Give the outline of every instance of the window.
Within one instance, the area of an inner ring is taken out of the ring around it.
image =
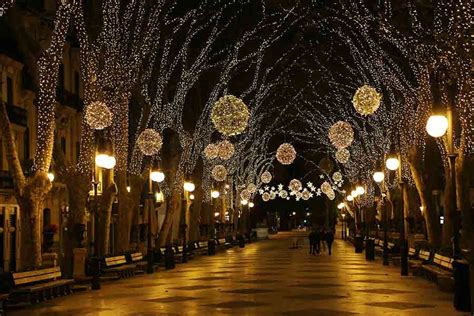
[[[7,105],[11,106],[14,104],[13,95],[13,82],[12,78],[8,77],[7,78]]]
[[[45,208],[43,211],[43,227],[44,227],[51,224],[51,210],[49,208]]]

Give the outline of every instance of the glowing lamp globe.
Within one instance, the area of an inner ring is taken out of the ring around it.
[[[190,200],[194,200],[195,198],[194,194],[190,194],[189,197]]]
[[[220,195],[219,191],[215,190],[214,189],[211,193],[211,197],[214,198],[218,198]]]
[[[337,206],[338,209],[342,209],[344,207],[343,203],[339,203]]]
[[[47,176],[51,183],[52,182],[53,182],[55,178],[55,177],[54,173],[50,172],[47,174]]]
[[[365,191],[364,187],[360,186],[357,186],[356,189],[357,194],[360,195],[361,195],[365,193]]]
[[[448,128],[449,123],[447,117],[442,115],[433,115],[429,117],[429,118],[426,125],[426,130],[429,135],[436,138],[441,137],[445,134]]]
[[[248,204],[248,200],[244,200],[246,199],[242,200],[241,199],[241,204],[245,206],[246,205]]]
[[[354,197],[351,195],[349,195],[345,198],[349,201],[353,201]]]
[[[183,187],[185,191],[189,192],[193,192],[195,189],[195,185],[193,183],[189,182],[184,182],[184,183]]]
[[[375,172],[373,176],[374,181],[378,183],[381,183],[384,179],[384,173],[379,171],[380,172]]]
[[[249,202],[248,206],[249,204],[249,208],[253,208],[255,206],[253,202]]]
[[[394,171],[398,169],[400,165],[400,163],[398,159],[396,158],[388,158],[386,161],[386,166],[389,170]]]
[[[109,156],[106,154],[98,154],[95,159],[95,163],[98,167],[103,168],[107,165],[107,161]]]
[[[112,156],[108,156],[106,163],[104,167],[106,169],[113,169],[115,167],[116,163],[116,158]]]
[[[351,196],[354,198],[358,196],[359,195],[357,191],[358,190],[352,190],[351,192]]]
[[[152,181],[160,183],[160,182],[164,181],[165,177],[165,174],[163,172],[159,171],[152,171],[150,174],[150,178]]]

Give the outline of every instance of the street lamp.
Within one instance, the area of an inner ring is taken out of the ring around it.
[[[253,202],[249,202],[248,206],[250,207],[248,208],[253,208],[255,206]]]
[[[47,176],[51,183],[52,182],[53,182],[55,178],[55,174],[54,173],[50,171],[51,172],[48,172]]]
[[[241,200],[241,204],[245,206],[246,205],[250,202],[247,201],[249,200],[243,199]]]
[[[220,192],[216,190],[212,190],[211,193],[211,197],[214,198],[218,198],[220,196]]]
[[[184,181],[183,187],[186,192],[193,192],[195,190],[195,186],[194,183],[186,181],[185,183]]]
[[[149,198],[148,221],[147,230],[147,271],[146,269],[147,274],[152,274],[154,271],[153,263],[154,263],[153,257],[152,238],[151,236],[152,232],[151,227],[152,217],[151,215],[154,208],[154,197],[158,203],[163,203],[163,196],[162,192],[157,192],[155,196],[153,193],[153,182],[160,183],[164,181],[165,177],[164,173],[159,170],[154,170],[150,166],[149,179],[149,190],[148,194]]]
[[[385,203],[385,195],[384,172],[378,171],[374,173],[373,177],[374,181],[380,185],[381,191],[381,201],[383,209],[384,225],[384,230],[383,251],[383,265],[389,265],[388,252],[388,218],[387,209]]]
[[[405,234],[405,223],[404,200],[405,192],[406,188],[403,179],[400,160],[401,160],[401,156],[399,155],[396,157],[389,157],[386,161],[386,166],[389,170],[394,171],[398,170],[399,186],[401,190],[402,195],[401,202],[401,213],[400,238],[401,265],[401,276],[408,276],[408,247]]]
[[[354,199],[355,198],[351,195],[349,195],[346,197],[347,201],[352,202]]]
[[[436,138],[444,136],[449,126],[449,122],[447,117],[443,115],[433,115],[429,117],[429,118],[426,125],[426,130],[429,135]]]

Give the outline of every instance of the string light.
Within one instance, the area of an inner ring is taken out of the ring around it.
[[[292,164],[296,157],[296,151],[292,145],[288,143],[282,143],[278,148],[276,153],[276,157],[279,162],[284,165],[288,165]]]
[[[112,124],[112,113],[105,103],[100,101],[95,101],[87,106],[85,113],[85,119],[88,125],[93,129],[98,130],[102,130],[108,127]]]
[[[212,175],[214,179],[215,180],[219,182],[223,181],[226,179],[227,175],[227,169],[222,165],[216,165],[212,170]]]
[[[150,156],[158,154],[162,146],[162,138],[160,134],[153,129],[145,129],[140,135],[137,140],[137,145],[144,155]]]
[[[352,128],[350,124],[343,121],[339,121],[334,124],[330,128],[328,136],[330,141],[333,146],[339,149],[347,147],[351,145],[354,139],[354,133]]]
[[[368,85],[365,85],[359,88],[358,88],[354,95],[352,102],[357,112],[365,116],[373,114],[379,108],[382,95],[376,91],[376,89]]]
[[[214,105],[211,115],[212,121],[217,130],[224,135],[228,136],[239,135],[247,128],[249,117],[249,110],[242,100],[232,95],[227,95],[220,98]]]

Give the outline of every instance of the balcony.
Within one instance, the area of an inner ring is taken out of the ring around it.
[[[58,87],[56,90],[56,99],[61,105],[70,107],[80,112],[83,108],[83,100],[76,94],[70,92],[64,89],[65,88]]]
[[[9,105],[7,104],[6,108],[9,119],[11,123],[25,127],[27,127],[27,110],[14,105]]]

